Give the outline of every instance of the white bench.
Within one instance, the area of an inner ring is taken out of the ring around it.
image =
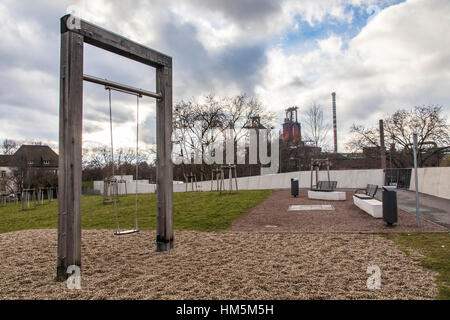
[[[346,200],[346,192],[334,191],[329,192],[321,191],[317,191],[309,190],[308,193],[308,198],[311,199],[325,200],[338,201]]]
[[[375,218],[381,218],[383,217],[382,206],[382,202],[378,200],[374,199],[361,199],[355,196],[353,196],[353,201],[355,205]]]

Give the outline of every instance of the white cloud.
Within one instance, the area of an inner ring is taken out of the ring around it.
[[[450,101],[449,40],[449,2],[445,0],[412,0],[383,9],[350,41],[343,35],[331,32],[326,39],[317,40],[314,47],[307,47],[297,51],[276,45],[288,39],[287,34],[291,32],[301,35],[302,21],[314,26],[325,22],[337,25],[354,22],[356,9],[364,11],[372,4],[380,5],[389,4],[392,0],[288,0],[280,1],[248,0],[236,1],[198,0],[169,2],[163,0],[127,2],[123,1],[81,0],[73,2],[78,8],[80,17],[172,56],[174,65],[174,101],[213,92],[219,95],[229,95],[242,92],[255,93],[268,107],[281,113],[284,108],[296,104],[302,107],[315,100],[326,107],[326,116],[330,119],[330,92],[337,91],[338,121],[341,151],[351,123],[372,123],[385,113],[399,107],[436,103],[448,106]],[[34,2],[5,0],[0,5],[0,42],[5,45],[0,46],[0,85],[8,90],[0,91],[0,105],[2,109],[14,110],[14,117],[8,112],[1,116],[0,138],[28,137],[56,141],[58,136],[59,74],[59,19],[72,2],[41,1],[38,5]],[[85,72],[143,88],[154,89],[154,70],[85,46]],[[104,120],[107,115],[105,92],[103,88],[94,89],[86,85],[85,98],[87,129],[86,139],[107,140],[108,132]],[[125,142],[134,139],[133,120],[118,112],[118,119],[124,129],[119,136]],[[154,105],[149,103],[141,110],[149,110],[147,114],[142,114],[142,123],[152,124]],[[118,95],[116,102],[119,107],[127,105],[128,101]],[[348,3],[359,8],[348,10]],[[100,134],[98,127],[107,130]]]
[[[235,2],[216,0],[195,0],[179,2],[174,5],[167,4],[181,22],[193,24],[197,28],[198,39],[207,50],[213,52],[227,49],[228,45],[251,44],[267,41],[273,37],[277,37],[285,31],[291,28],[298,30],[299,26],[295,19],[299,17],[311,25],[316,25],[328,19],[336,23],[351,22],[354,14],[351,10],[345,11],[349,1],[337,0],[304,0],[300,1],[296,0],[275,1],[269,0],[243,0]],[[378,0],[355,0],[349,2],[356,5],[368,5]]]
[[[303,54],[286,53],[280,48],[270,50],[267,55],[269,61],[261,73],[263,80],[256,87],[256,93],[273,108],[280,110],[285,107],[294,104],[304,107],[312,101],[319,101],[325,108],[326,114],[331,120],[331,91],[337,91],[338,125],[340,150],[343,150],[344,143],[348,136],[348,129],[352,123],[375,125],[379,118],[395,109],[424,104],[440,104],[448,107],[450,103],[450,75],[448,63],[450,59],[450,42],[445,35],[450,34],[450,3],[446,1],[426,1],[414,0],[390,7],[380,12],[355,38],[351,40],[347,49],[343,48],[341,39],[334,35],[318,42],[318,48]],[[301,80],[302,86],[289,86],[290,82]]]
[[[322,53],[333,57],[340,54],[342,49],[343,42],[341,38],[337,36],[333,35],[325,39],[319,40],[318,39],[318,44],[320,49]]]

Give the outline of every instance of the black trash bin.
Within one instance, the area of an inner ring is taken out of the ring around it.
[[[397,194],[396,193],[395,188],[383,187],[382,197],[383,215],[383,219],[387,224],[392,225],[392,224],[397,222],[398,218],[397,198]]]
[[[295,179],[291,178],[291,195],[295,197],[297,197],[299,194],[299,183],[298,179]]]

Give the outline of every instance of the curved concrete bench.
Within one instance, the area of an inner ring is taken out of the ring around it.
[[[353,196],[353,201],[355,205],[361,209],[375,218],[381,218],[383,217],[382,206],[382,202],[378,200],[374,199],[361,199],[357,197]]]
[[[308,198],[311,199],[325,200],[338,201],[346,200],[346,194],[345,192],[335,191],[328,192],[322,191],[316,191],[308,190]]]

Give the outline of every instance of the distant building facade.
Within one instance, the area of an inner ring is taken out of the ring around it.
[[[44,186],[57,186],[58,160],[58,155],[49,146],[43,145],[23,145],[12,155],[0,155],[0,194],[9,194],[19,192],[24,188]]]

